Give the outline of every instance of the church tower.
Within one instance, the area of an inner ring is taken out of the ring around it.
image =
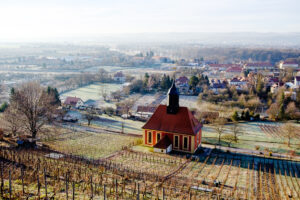
[[[170,114],[176,114],[178,112],[179,108],[179,94],[175,85],[175,81],[173,81],[173,83],[170,89],[169,90],[167,96],[168,94],[167,107],[167,113]]]

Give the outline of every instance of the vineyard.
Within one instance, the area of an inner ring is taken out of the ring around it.
[[[38,198],[45,199],[159,199],[216,199],[220,197],[227,199],[300,199],[300,163],[294,161],[278,160],[268,158],[226,153],[214,151],[206,156],[188,158],[177,155],[168,155],[137,152],[126,148],[105,158],[96,160],[65,154],[60,154],[43,150],[22,150],[2,148],[0,152],[1,159],[0,168],[0,186],[2,198],[19,199],[34,199]]]
[[[272,137],[282,137],[282,135],[280,135],[284,132],[283,131],[280,125],[273,125],[263,124],[259,124],[259,126],[262,132],[266,134],[267,136]]]

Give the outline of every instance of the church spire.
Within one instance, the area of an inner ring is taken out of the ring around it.
[[[175,80],[174,78],[171,88],[169,90],[167,96],[168,94],[167,109],[167,113],[170,114],[176,114],[178,112],[179,108],[179,94],[175,85]]]

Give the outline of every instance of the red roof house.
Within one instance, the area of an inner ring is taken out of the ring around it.
[[[168,93],[168,105],[159,105],[151,117],[142,128],[144,129],[143,135],[144,141],[144,145],[154,147],[154,150],[167,153],[171,150],[193,153],[200,146],[201,142],[201,131],[202,125],[192,114],[187,107],[179,107],[179,95],[176,87],[174,82]]]
[[[81,98],[73,97],[67,97],[64,102],[64,106],[65,105],[76,107],[79,107],[84,105],[84,103]]]

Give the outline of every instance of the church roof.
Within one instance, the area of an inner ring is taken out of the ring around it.
[[[175,114],[168,114],[167,111],[167,106],[165,105],[159,105],[158,107],[152,116],[146,123],[142,128],[145,129],[164,131],[172,133],[177,133],[191,135],[196,135],[199,130],[200,130],[202,126],[200,122],[194,117],[187,107],[179,107],[179,111]]]

